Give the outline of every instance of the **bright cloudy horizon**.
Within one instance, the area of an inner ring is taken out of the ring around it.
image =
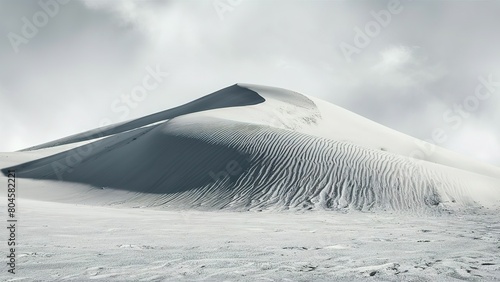
[[[1,0],[0,8],[0,111],[2,116],[0,150],[4,152],[18,150],[95,128],[103,124],[122,122],[177,106],[236,83],[249,83],[281,87],[326,100],[398,131],[481,160],[500,166],[500,38],[498,34],[500,1],[271,1],[232,0],[198,1],[60,1],[53,0],[21,1]]]

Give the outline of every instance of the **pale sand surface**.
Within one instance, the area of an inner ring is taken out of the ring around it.
[[[17,276],[8,275],[3,262],[0,280],[5,281],[205,281],[467,281],[494,281],[500,279],[500,223],[496,213],[484,209],[469,213],[437,216],[409,215],[395,213],[327,212],[189,212],[125,208],[115,208],[44,202],[21,199],[19,205],[18,250]],[[4,210],[6,199],[2,197],[0,209]],[[7,236],[6,229],[2,228],[3,237]]]

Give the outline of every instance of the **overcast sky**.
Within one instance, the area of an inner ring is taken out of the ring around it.
[[[443,146],[500,166],[500,16],[500,1],[400,1],[291,1],[222,0],[210,1],[96,1],[0,1],[0,133],[0,151],[13,151],[97,127],[104,121],[113,123],[135,118],[176,106],[238,82],[278,86],[324,99],[392,128],[421,139],[429,139]],[[127,104],[121,99],[145,84],[148,89],[141,99]]]

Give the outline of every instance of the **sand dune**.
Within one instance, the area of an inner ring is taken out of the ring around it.
[[[408,158],[411,152],[421,147],[417,140],[318,99],[283,89],[251,85],[234,85],[182,106],[128,122],[71,136],[19,152],[24,162],[4,165],[5,170],[15,168],[20,177],[43,181],[54,180],[94,186],[94,197],[103,197],[102,188],[129,192],[122,202],[140,202],[142,206],[151,206],[210,209],[260,210],[265,209],[331,210],[348,209],[364,210],[437,211],[448,209],[488,205],[495,206],[500,202],[500,169],[471,160],[440,148],[419,161]],[[40,157],[39,152],[51,148],[52,152]],[[62,145],[74,144],[73,148],[56,149]],[[106,196],[112,200],[114,193],[107,191]]]

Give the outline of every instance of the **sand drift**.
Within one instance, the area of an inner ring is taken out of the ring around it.
[[[477,162],[441,148],[432,147],[432,151],[426,150],[431,145],[380,125],[329,103],[287,90],[262,86],[238,84],[221,90],[182,106],[134,120],[68,137],[4,156],[0,162],[4,175],[8,169],[16,170],[18,178],[32,179],[27,186],[43,182],[45,199],[56,200],[60,197],[60,187],[51,198],[51,187],[65,185],[72,188],[65,201],[78,203],[85,193],[85,199],[98,198],[101,203],[139,204],[145,207],[252,210],[337,210],[341,209],[421,211],[483,206],[497,206],[500,202],[500,168]],[[38,198],[37,192],[25,192],[24,197]],[[422,156],[418,160],[410,156]]]

